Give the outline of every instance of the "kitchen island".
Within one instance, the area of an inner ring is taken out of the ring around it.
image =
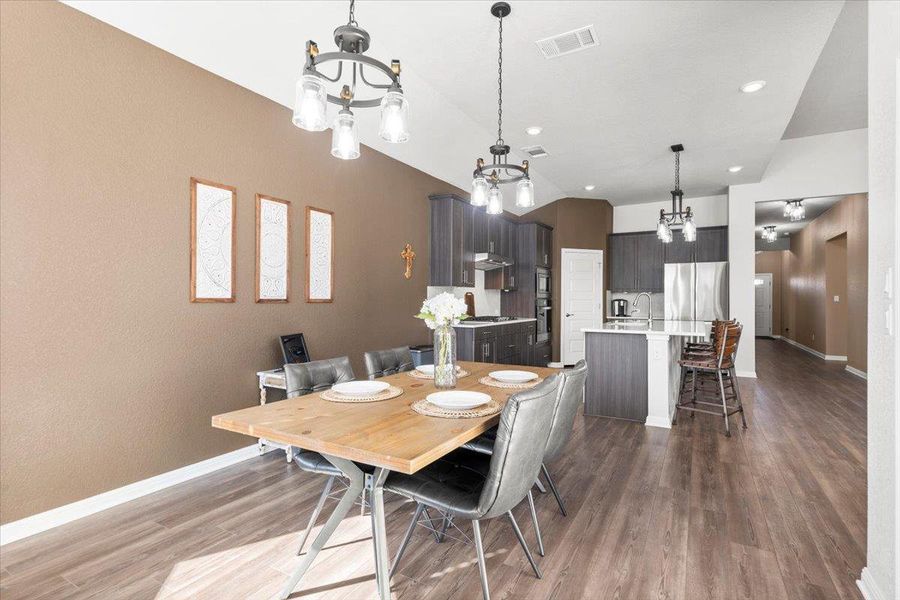
[[[703,321],[625,321],[607,322],[596,328],[585,328],[585,354],[588,370],[585,392],[585,415],[612,417],[639,421],[651,426],[670,428],[680,384],[680,369],[678,363],[684,338],[709,339],[711,323]]]

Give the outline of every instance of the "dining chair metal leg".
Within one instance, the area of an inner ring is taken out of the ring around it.
[[[545,487],[542,483],[539,478],[535,481],[535,486],[536,486],[540,493],[545,494],[547,491]]]
[[[372,488],[370,493],[373,524],[373,535],[376,552],[375,553],[376,580],[381,600],[391,600],[390,585],[390,578],[387,554],[387,550],[383,488],[384,483],[389,473],[388,469],[378,467],[372,475]]]
[[[418,521],[423,512],[425,505],[421,503],[417,503],[415,513],[408,527],[402,542],[395,556],[393,563],[390,568],[389,576],[393,577],[399,565],[401,559],[412,536]]]
[[[541,468],[548,485],[558,504],[562,515],[567,517],[567,513],[562,499],[545,465],[542,463]]]
[[[477,559],[483,595],[483,600],[490,600],[490,596],[487,578],[487,573],[481,534],[480,525],[478,520],[472,520]]]
[[[433,537],[437,543],[441,543],[441,538],[438,531],[436,527],[435,521],[431,517],[427,507],[424,507],[424,514],[428,522],[428,527],[431,532]]]
[[[440,543],[445,539],[446,533],[453,520],[453,516],[449,515],[444,517],[441,530],[439,536],[438,542]]]
[[[364,473],[351,461],[327,455],[322,455],[343,472],[349,478],[350,483],[334,510],[314,540],[301,562],[296,568],[280,593],[278,598],[285,600],[290,596],[294,589],[342,520],[348,513],[363,489],[365,480]]]
[[[541,556],[545,556],[545,553],[538,521],[534,501],[532,493],[530,489],[527,496],[532,520],[538,546],[538,552]]]
[[[298,557],[302,552],[303,548],[312,530],[319,515],[330,492],[335,478],[333,475],[328,477],[322,492],[313,511],[308,525],[301,539],[297,552]]]
[[[729,423],[728,410],[725,393],[724,385],[722,376],[722,372],[720,369],[717,373],[720,395],[721,393],[721,399],[723,412],[725,423],[725,433],[726,437],[730,437],[731,435]]]
[[[507,514],[515,534],[528,560],[538,579],[542,579],[542,574],[529,549],[511,511],[508,511]]]

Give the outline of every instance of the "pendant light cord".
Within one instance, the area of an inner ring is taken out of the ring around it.
[[[675,152],[675,189],[680,191],[680,152]]]
[[[497,145],[503,145],[504,141],[502,137],[502,73],[503,51],[503,17],[499,16],[499,41],[498,64],[498,134]]]

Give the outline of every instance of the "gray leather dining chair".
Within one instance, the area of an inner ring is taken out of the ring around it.
[[[562,381],[548,441],[541,466],[541,471],[558,504],[562,515],[567,515],[564,503],[546,465],[560,456],[570,439],[578,409],[582,403],[584,386],[587,373],[587,368],[585,360],[581,360],[572,368],[559,372]],[[490,455],[494,450],[496,431],[492,429],[481,436],[463,446],[464,449]],[[544,551],[532,493],[529,489],[528,498],[531,515],[538,543],[538,551],[543,557]]]
[[[539,473],[552,423],[562,377],[553,375],[534,388],[517,393],[510,397],[500,416],[494,450],[491,456],[460,450],[455,451],[411,475],[391,473],[385,482],[384,489],[406,496],[417,503],[417,507],[391,568],[391,576],[396,571],[418,521],[427,505],[443,512],[445,523],[454,518],[471,520],[484,600],[489,600],[489,591],[480,525],[482,520],[506,515],[518,540],[536,576],[541,579],[542,574],[528,548],[511,510],[525,498]]]
[[[364,353],[364,359],[368,377],[371,380],[400,372],[411,371],[414,367],[409,346],[404,346],[384,350],[368,351]]]
[[[284,364],[286,391],[288,399],[329,389],[335,384],[354,380],[354,374],[348,356],[303,363]],[[302,449],[294,449],[294,460],[301,469],[307,472],[328,475],[324,488],[314,509],[307,527],[303,534],[297,554],[300,554],[331,491],[335,478],[343,476],[342,472],[319,453]]]

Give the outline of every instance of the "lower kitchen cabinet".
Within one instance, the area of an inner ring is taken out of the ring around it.
[[[457,356],[459,360],[514,365],[538,365],[535,361],[537,354],[535,350],[536,321],[527,321],[516,323],[500,323],[493,325],[474,327],[461,326],[456,328],[457,336]]]

